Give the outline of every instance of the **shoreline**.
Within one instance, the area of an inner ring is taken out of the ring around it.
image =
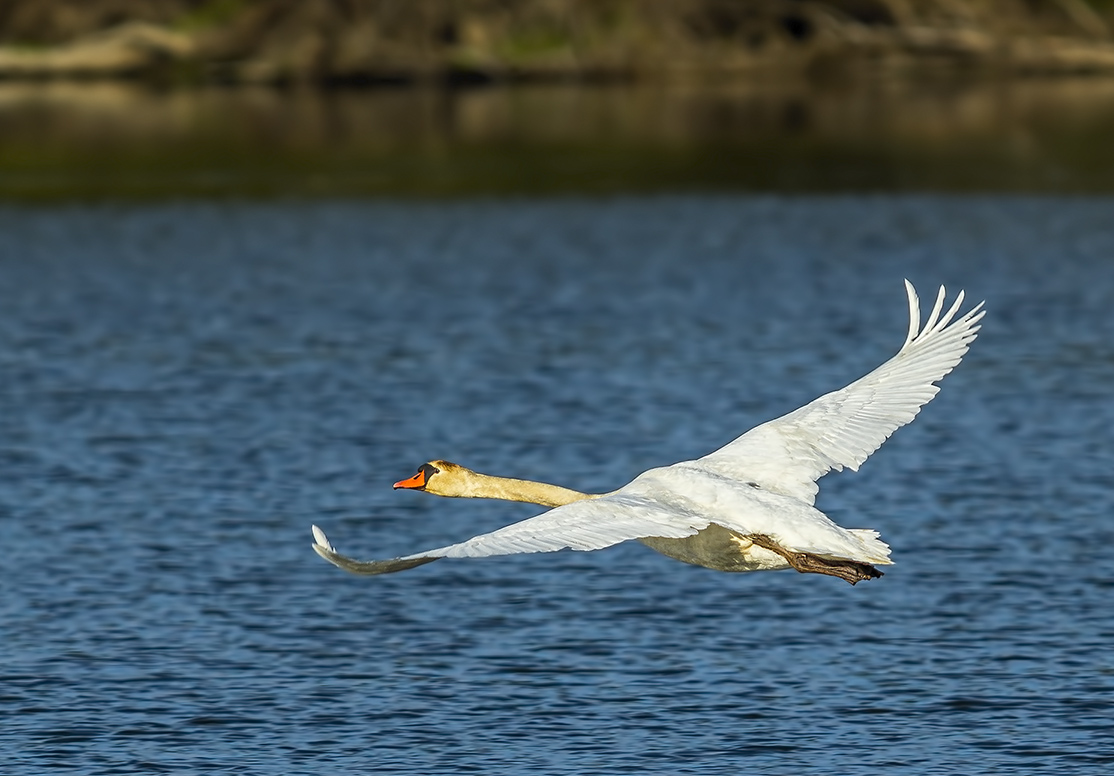
[[[1040,14],[1019,0],[965,3],[961,14],[953,3],[926,2],[915,5],[894,0],[831,0],[809,3],[769,0],[729,3],[704,0],[633,4],[607,0],[583,7],[563,2],[522,2],[493,7],[477,2],[415,2],[391,15],[374,2],[343,5],[306,0],[302,2],[221,0],[200,4],[174,0],[152,3],[136,0],[134,14],[121,21],[117,2],[85,0],[67,27],[50,15],[51,8],[73,10],[74,0],[15,0],[13,9],[0,23],[0,81],[128,79],[163,85],[250,84],[370,87],[389,85],[710,81],[723,79],[912,77],[945,73],[982,76],[1114,74],[1114,9],[1104,17],[1082,0],[1048,0]]]

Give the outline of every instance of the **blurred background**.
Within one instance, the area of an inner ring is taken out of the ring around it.
[[[440,195],[711,190],[813,191],[914,190],[1108,192],[1114,175],[1114,4],[1105,0],[489,0],[299,0],[9,0],[0,7],[0,197],[38,201],[64,198],[271,195]]]
[[[1086,0],[5,0],[0,3],[0,745],[4,775],[79,774],[700,774],[1107,774],[1114,763],[1114,495],[1114,1]],[[386,558],[450,544],[538,513],[531,505],[444,499],[390,488],[427,460],[445,458],[481,471],[603,493],[652,467],[697,457],[874,369],[901,347],[909,318],[902,278],[918,286],[925,314],[941,284],[988,306],[983,330],[938,397],[862,467],[825,478],[816,504],[842,526],[877,528],[895,552],[884,578],[855,586],[810,573],[723,574],[675,562],[632,542],[604,550],[441,562],[373,579],[344,574],[312,553],[310,524],[320,525],[344,554]]]

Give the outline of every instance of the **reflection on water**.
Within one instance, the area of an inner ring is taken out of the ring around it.
[[[0,86],[0,195],[10,198],[191,195],[437,195],[721,188],[791,191],[909,189],[1060,191],[1114,191],[1114,79],[997,81],[978,85],[922,84],[912,88],[885,83],[819,89],[809,85],[628,87],[543,86],[461,90],[281,91],[266,89],[217,89],[161,92],[115,83]]]

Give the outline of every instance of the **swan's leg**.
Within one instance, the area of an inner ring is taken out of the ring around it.
[[[833,560],[807,553],[788,551],[765,535],[747,535],[746,537],[756,545],[781,555],[793,568],[802,573],[817,573],[839,577],[853,585],[862,580],[880,577],[884,574],[869,564],[847,560]]]

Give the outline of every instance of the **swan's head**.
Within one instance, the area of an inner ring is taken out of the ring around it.
[[[436,495],[450,497],[467,497],[470,493],[470,477],[474,476],[474,472],[462,466],[443,460],[434,460],[421,465],[415,475],[394,484],[394,489],[411,489],[424,491]]]

